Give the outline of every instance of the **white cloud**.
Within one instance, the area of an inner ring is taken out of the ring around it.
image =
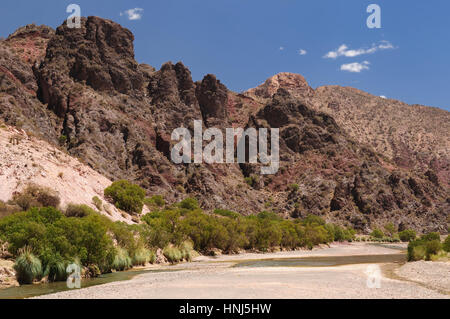
[[[350,57],[355,57],[366,54],[372,54],[379,50],[395,49],[394,48],[394,47],[389,41],[383,40],[378,43],[379,44],[374,44],[369,48],[366,49],[362,48],[354,50],[355,49],[349,49],[347,45],[343,44],[337,49],[338,50],[328,52],[324,57],[324,58],[328,58],[335,59],[341,56]]]
[[[363,70],[368,70],[369,68],[369,66],[367,65],[371,64],[367,61],[360,63],[357,62],[346,64],[341,65],[340,71],[346,71],[354,73],[359,73]]]
[[[285,49],[283,46],[280,46],[279,50],[282,51]]]
[[[379,96],[384,99],[387,99],[387,97],[383,95]]]
[[[302,56],[307,54],[307,51],[303,49],[299,49],[298,54]]]
[[[133,8],[135,9],[130,9],[120,13],[120,16],[126,15],[129,20],[139,20],[143,17],[142,16],[144,9],[140,8]]]

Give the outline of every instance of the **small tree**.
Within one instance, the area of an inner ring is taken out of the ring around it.
[[[446,252],[450,252],[450,234],[445,240],[443,244],[443,248]]]
[[[411,229],[406,229],[408,230],[404,230],[399,233],[399,237],[402,242],[409,242],[415,239],[416,237],[416,233],[415,231]]]
[[[396,229],[393,223],[391,222],[389,223],[387,223],[384,227],[385,231],[391,236],[396,232]]]
[[[374,238],[380,239],[384,237],[384,233],[379,229],[377,228],[375,229],[374,229],[370,235],[371,236]]]
[[[139,185],[133,184],[126,180],[121,180],[113,183],[112,185],[105,189],[104,193],[107,198],[111,199],[116,207],[125,211],[129,213],[135,213],[140,214],[142,210],[144,204],[145,192]]]
[[[180,208],[186,209],[189,210],[194,210],[199,208],[199,206],[198,201],[194,198],[193,198],[190,197],[185,199],[179,203]]]

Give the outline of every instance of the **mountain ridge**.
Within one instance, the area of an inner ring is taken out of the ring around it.
[[[352,225],[365,232],[392,220],[399,228],[410,226],[418,229],[445,231],[449,207],[449,165],[446,145],[448,117],[433,127],[428,124],[419,127],[432,130],[431,134],[408,132],[408,122],[402,122],[401,133],[384,136],[378,129],[394,125],[379,114],[373,126],[366,124],[373,115],[360,111],[361,103],[372,108],[391,101],[360,94],[352,90],[328,87],[312,89],[301,75],[282,74],[266,81],[264,87],[241,93],[232,92],[213,75],[206,75],[202,81],[193,82],[189,69],[181,63],[166,63],[158,70],[134,60],[133,34],[115,22],[97,17],[82,18],[82,29],[75,30],[63,25],[58,28],[45,45],[45,56],[33,53],[34,61],[22,60],[19,43],[7,39],[0,43],[0,118],[8,124],[28,130],[65,149],[111,180],[126,179],[139,183],[150,194],[163,194],[169,203],[190,195],[197,197],[204,209],[221,208],[235,210],[244,215],[272,209],[290,219],[312,213],[345,225]],[[174,143],[170,137],[174,128],[186,127],[192,130],[193,119],[201,119],[206,127],[264,127],[271,121],[279,122],[285,133],[282,137],[281,170],[273,177],[256,177],[254,166],[233,164],[175,165],[170,161],[169,152]],[[418,141],[428,146],[430,155],[421,157]],[[299,189],[294,193],[290,186],[296,184]],[[290,120],[283,123],[281,115]],[[300,121],[292,114],[299,114]],[[411,121],[416,122],[417,114]]]

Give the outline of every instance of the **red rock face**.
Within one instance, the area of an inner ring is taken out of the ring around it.
[[[34,63],[42,61],[46,52],[48,41],[53,37],[55,32],[52,28],[45,26],[38,26],[31,24],[19,29],[8,37],[5,42],[20,58],[24,62],[32,66]]]
[[[139,64],[134,59],[132,32],[113,22],[96,17],[82,18],[82,29],[70,29],[63,25],[54,33],[44,28],[22,30],[0,44],[0,118],[9,124],[19,126],[65,148],[68,152],[110,179],[129,179],[146,188],[149,194],[162,194],[171,203],[187,196],[196,196],[204,208],[211,211],[216,208],[231,209],[247,215],[269,209],[288,217],[300,217],[312,213],[345,225],[351,225],[365,231],[390,221],[422,230],[445,230],[450,202],[448,183],[449,113],[432,108],[411,106],[395,101],[378,98],[352,88],[326,87],[313,90],[302,76],[289,73],[277,74],[259,87],[240,94],[230,91],[213,75],[207,75],[202,81],[194,83],[188,68],[181,63],[166,63],[157,71],[149,65]],[[276,175],[260,176],[258,165],[218,164],[191,164],[175,165],[170,159],[170,151],[175,141],[170,140],[174,128],[185,127],[193,131],[193,120],[201,120],[204,127],[231,127],[280,128],[280,169]],[[48,40],[44,49],[25,56],[15,49],[25,35],[24,46],[35,38],[36,33]],[[291,183],[299,186],[297,191],[292,191]]]

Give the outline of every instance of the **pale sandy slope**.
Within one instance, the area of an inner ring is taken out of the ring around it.
[[[449,298],[450,296],[408,281],[393,280],[383,276],[381,280],[381,287],[377,289],[367,288],[367,268],[366,264],[315,268],[303,267],[230,268],[232,259],[249,259],[253,256],[248,255],[218,258],[212,263],[205,260],[188,264],[172,267],[173,272],[157,272],[140,275],[129,281],[119,282],[44,296],[41,298],[179,298],[183,299],[212,298],[250,299],[255,298],[274,298],[278,299],[289,298]],[[265,255],[258,258],[320,256],[342,256],[372,254],[399,253],[395,250],[362,244],[339,245],[326,249],[315,250],[311,252],[302,251]]]
[[[11,127],[7,127],[3,125],[0,129],[0,200],[7,201],[11,199],[14,192],[20,191],[30,183],[48,187],[58,192],[61,199],[61,208],[63,209],[70,203],[85,204],[95,208],[92,202],[93,196],[98,196],[109,208],[110,215],[103,211],[102,213],[114,220],[120,220],[130,222],[129,218],[123,218],[121,213],[111,205],[106,204],[103,194],[104,189],[110,185],[111,181],[74,158],[45,142],[29,136],[24,132]]]

